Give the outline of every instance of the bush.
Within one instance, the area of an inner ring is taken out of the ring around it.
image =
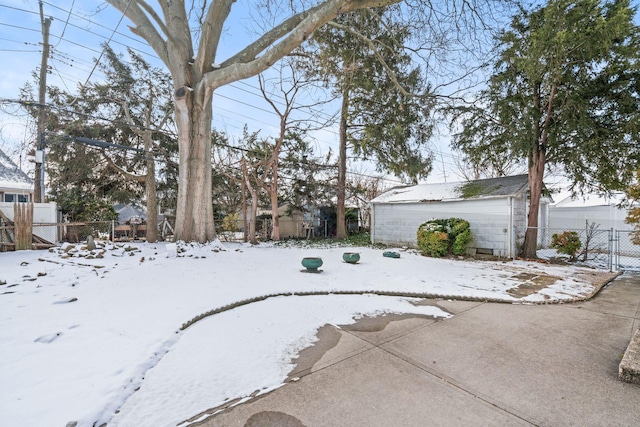
[[[452,253],[458,255],[464,254],[467,246],[472,240],[472,236],[468,221],[458,218],[450,218],[448,219],[432,219],[422,224],[419,228],[417,234],[418,248],[423,255],[435,257],[440,257]]]
[[[220,226],[222,230],[219,235],[223,240],[228,241],[233,240],[235,233],[240,230],[238,225],[239,221],[239,213],[232,213],[234,214],[229,214],[224,217],[222,221]]]
[[[461,255],[465,253],[467,245],[471,242],[473,238],[470,229],[470,225],[468,221],[461,219],[457,218],[453,218],[450,220],[451,230],[449,237],[452,243],[452,252],[456,255]]]
[[[224,217],[222,221],[221,228],[226,232],[235,232],[239,231],[238,223],[239,221],[239,214],[237,213],[232,213],[234,214],[229,214]]]
[[[566,231],[560,234],[553,234],[552,239],[551,248],[556,249],[558,253],[565,254],[570,256],[572,261],[576,261],[576,255],[578,251],[582,246],[578,233],[574,231]]]

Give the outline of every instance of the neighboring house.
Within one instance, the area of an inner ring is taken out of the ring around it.
[[[371,237],[372,242],[396,246],[417,247],[417,230],[422,223],[433,218],[462,218],[469,221],[474,239],[468,248],[471,253],[487,254],[504,257],[514,257],[516,253],[516,240],[521,240],[527,225],[528,199],[528,182],[527,175],[512,176],[464,182],[450,183],[425,184],[393,189],[372,200]],[[549,198],[543,197],[540,203],[539,228],[547,227]]]
[[[567,192],[552,196],[555,202],[550,205],[550,214],[549,227],[552,229],[575,229],[582,230],[586,228],[588,224],[594,223],[598,225],[600,230],[616,229],[617,230],[629,230],[633,228],[624,222],[628,214],[628,209],[618,207],[625,195],[619,192],[609,197],[603,197],[595,195],[587,195],[583,197],[573,197]]]
[[[137,206],[130,204],[117,204],[113,206],[115,211],[118,215],[118,224],[114,230],[113,238],[120,240],[134,240],[146,238],[146,225],[147,213],[145,207]]]
[[[137,222],[141,222],[147,218],[146,208],[129,204],[115,204],[114,207],[115,212],[118,214],[118,223]]]
[[[12,203],[19,202],[29,202],[33,200],[34,182],[0,149],[0,202]]]
[[[32,202],[34,185],[33,181],[0,149],[0,211],[12,222],[14,218],[14,204]],[[53,224],[57,223],[57,204],[52,202],[50,203],[34,203],[33,220],[34,224]],[[52,242],[57,241],[57,231],[56,227],[44,226],[34,226],[33,233],[42,238]]]

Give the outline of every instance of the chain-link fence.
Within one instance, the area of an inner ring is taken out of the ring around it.
[[[289,218],[280,218],[278,222],[280,238],[285,239],[289,238],[300,239],[329,238],[336,236],[336,226],[335,221],[325,220],[306,221]],[[218,219],[215,221],[218,235],[222,241],[243,241],[245,237],[244,231],[245,225],[242,219],[234,219],[232,222],[224,218]],[[272,218],[258,218],[256,221],[256,238],[263,241],[271,239],[273,224]],[[348,233],[353,233],[361,231],[357,220],[346,220],[346,229]],[[247,221],[247,234],[250,228],[250,221]]]
[[[326,238],[335,234],[335,226],[332,228],[329,220],[317,221],[314,226],[309,221],[296,220],[288,218],[281,218],[279,221],[280,238]],[[245,225],[242,220],[236,220],[230,227],[228,222],[216,221],[217,231],[221,240],[226,241],[241,241],[245,239],[245,235],[244,231]],[[255,224],[256,236],[257,240],[269,240],[272,234],[273,222],[271,218],[257,219]],[[246,225],[248,235],[251,225],[249,220]],[[247,239],[251,238],[247,235]]]
[[[612,244],[612,230],[600,230],[598,226],[593,224],[581,229],[563,228],[537,228],[537,256],[543,259],[556,260],[568,260],[602,269],[611,269],[613,249]],[[517,227],[515,231],[516,241],[516,253],[521,253],[523,248],[525,235],[527,227]]]
[[[571,260],[577,263],[603,269],[607,269],[617,271],[640,270],[640,245],[634,244],[632,238],[633,231],[627,230],[599,229],[597,224],[591,223],[581,229],[567,228],[537,228],[537,257],[550,260],[557,259]],[[524,241],[526,227],[516,228],[516,253],[521,253]],[[573,252],[569,254],[563,252],[562,246],[568,248],[565,252]],[[571,246],[577,249],[572,251]]]
[[[620,230],[616,230],[614,236],[614,258],[613,260],[614,266],[617,270],[640,271],[640,245],[633,244],[632,235],[633,231]]]
[[[146,241],[147,224],[137,222],[97,221],[95,222],[51,223],[34,223],[32,231],[33,237],[33,244],[35,248],[41,248],[65,242],[74,243],[85,241],[89,235],[97,239],[115,241]],[[15,237],[15,225],[0,224],[0,251],[13,250]],[[167,220],[160,222],[158,226],[158,236],[160,240],[173,241],[173,229]]]

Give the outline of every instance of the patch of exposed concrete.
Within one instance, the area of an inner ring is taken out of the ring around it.
[[[540,274],[535,274],[523,272],[513,276],[510,278],[524,282],[518,286],[507,290],[507,293],[516,298],[523,298],[535,293],[553,284],[560,279],[559,277]]]
[[[341,326],[342,329],[351,332],[379,332],[387,328],[388,325],[392,322],[400,321],[413,318],[420,318],[433,320],[432,316],[421,315],[409,313],[401,314],[390,313],[381,316],[373,317],[364,317],[358,320],[353,324]],[[422,304],[425,305],[434,305],[432,304]]]
[[[310,373],[316,364],[325,354],[339,343],[341,335],[333,325],[325,325],[319,329],[316,335],[318,340],[312,345],[300,351],[297,357],[291,362],[296,366],[289,375],[288,380]]]
[[[286,413],[274,411],[262,411],[264,412],[259,412],[251,416],[244,425],[244,427],[305,427],[303,423],[298,419]]]

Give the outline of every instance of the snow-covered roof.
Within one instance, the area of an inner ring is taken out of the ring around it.
[[[528,179],[527,175],[514,175],[516,176],[503,177],[461,182],[445,183],[421,184],[409,187],[395,188],[383,194],[372,200],[372,203],[400,203],[423,202],[435,202],[450,201],[468,199],[478,199],[492,197],[503,197],[514,196],[527,189],[528,185]]]
[[[13,190],[22,192],[27,191],[33,191],[33,181],[0,149],[0,188],[6,191],[9,190]]]
[[[611,195],[611,197],[602,196],[594,194],[589,194],[582,196],[572,196],[570,191],[562,191],[558,194],[553,196],[554,202],[552,206],[560,208],[590,207],[603,206],[615,206],[619,204],[624,200],[624,193],[615,193]]]
[[[121,204],[114,205],[114,209],[118,215],[118,220],[122,222],[130,220],[133,218],[139,218],[146,219],[147,217],[146,209],[144,207],[140,207],[129,204],[125,205]]]

